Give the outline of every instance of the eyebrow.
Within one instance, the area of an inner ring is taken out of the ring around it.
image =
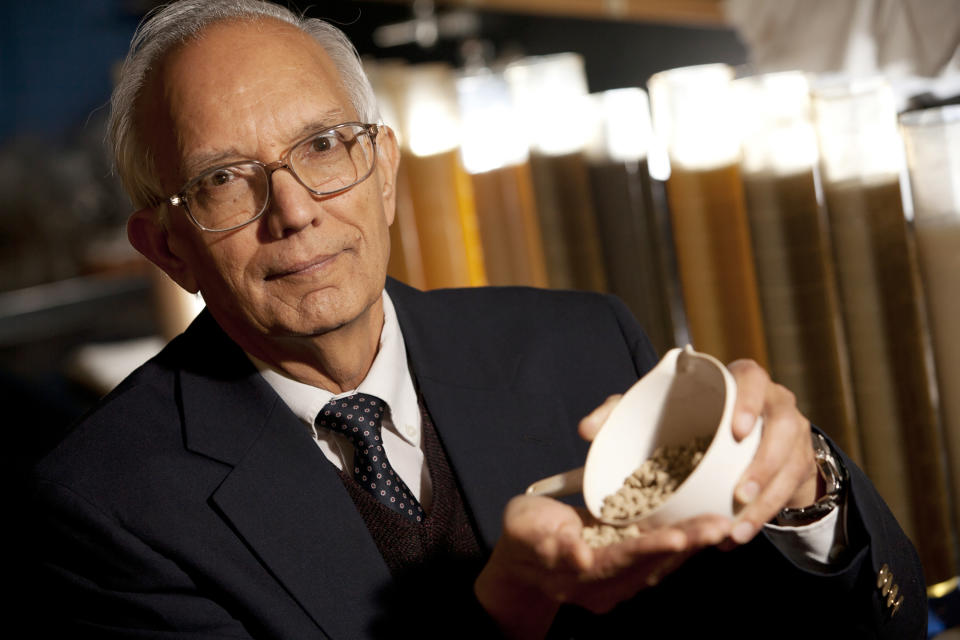
[[[343,118],[346,117],[342,109],[335,109],[321,115],[319,119],[311,121],[301,127],[299,131],[292,135],[291,144],[301,140],[309,135],[344,122]]]
[[[253,159],[241,153],[235,146],[230,148],[197,153],[183,162],[181,166],[182,179],[188,180],[213,167],[234,161],[238,162]],[[343,122],[344,113],[343,109],[333,109],[322,114],[317,118],[306,123],[290,135],[290,146],[312,134],[339,124]]]

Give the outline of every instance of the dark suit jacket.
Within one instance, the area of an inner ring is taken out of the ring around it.
[[[197,638],[227,637],[332,638],[396,637],[404,617],[396,605],[420,607],[416,615],[433,621],[443,604],[471,602],[470,581],[438,574],[432,590],[398,596],[390,574],[336,472],[313,443],[309,433],[206,312],[187,331],[120,385],[39,464],[35,474],[36,540],[43,567],[44,614],[59,612],[92,637]],[[458,480],[482,544],[490,550],[500,534],[502,506],[534,480],[583,463],[586,447],[575,435],[577,421],[611,394],[624,391],[657,360],[647,340],[623,305],[611,297],[518,289],[462,290],[422,293],[390,280],[387,285],[397,310],[413,372]],[[878,632],[889,638],[918,638],[926,618],[923,582],[915,552],[867,480],[848,462],[852,475],[849,509],[851,552],[834,574],[816,575],[793,566],[764,536],[731,553],[701,553],[667,581],[597,621],[568,610],[556,626],[588,625],[585,632],[557,628],[558,635],[595,635],[599,625],[636,629],[640,616],[647,631],[661,629],[681,638],[698,626],[731,623],[740,635],[764,637],[821,627],[823,618],[845,617],[840,638]],[[888,563],[906,602],[891,622],[874,584],[881,564]],[[455,635],[491,633],[465,604]]]

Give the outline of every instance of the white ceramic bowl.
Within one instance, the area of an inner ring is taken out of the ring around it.
[[[610,524],[623,525],[636,523],[643,528],[663,526],[702,514],[735,515],[734,489],[757,449],[762,429],[761,419],[745,440],[738,442],[734,439],[731,428],[736,391],[735,381],[724,365],[711,356],[694,351],[689,347],[669,351],[658,365],[628,390],[595,437],[587,455],[583,481],[583,494],[587,508],[594,517]],[[696,437],[710,437],[711,442],[701,461],[690,475],[664,503],[640,517],[628,520],[605,520],[600,517],[603,500],[620,489],[625,479],[646,461],[658,446],[688,444]]]

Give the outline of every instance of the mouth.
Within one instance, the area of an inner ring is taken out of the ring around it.
[[[271,281],[284,278],[310,275],[325,268],[338,258],[341,253],[337,252],[332,254],[317,256],[308,260],[290,264],[281,265],[270,270],[263,280]]]

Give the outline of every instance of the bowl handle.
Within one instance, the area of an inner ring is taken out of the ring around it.
[[[551,497],[561,497],[574,494],[582,491],[582,487],[584,471],[584,467],[580,467],[550,476],[533,483],[526,489],[525,493],[529,495],[537,495]]]

